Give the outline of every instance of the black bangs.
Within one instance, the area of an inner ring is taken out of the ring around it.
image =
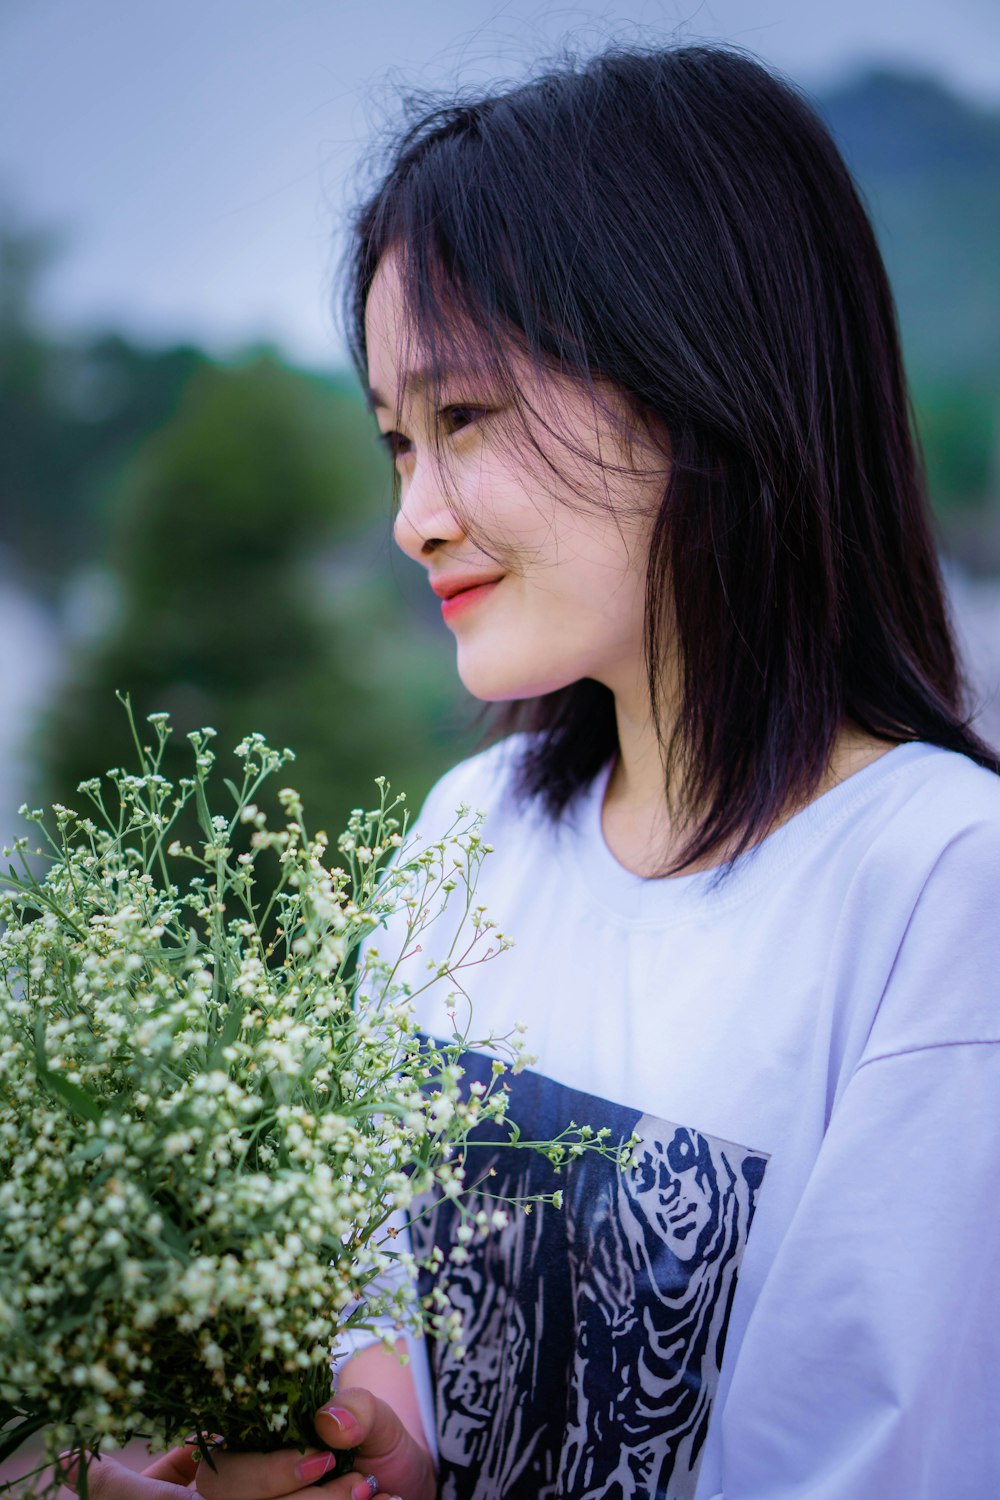
[[[922,739],[963,753],[997,772],[1000,762],[973,731],[947,614],[903,371],[893,301],[874,235],[852,180],[827,130],[802,95],[750,57],[729,47],[609,48],[584,62],[569,60],[515,87],[462,102],[411,101],[376,188],[354,215],[344,285],[347,332],[356,369],[366,382],[365,309],[375,271],[390,252],[398,263],[415,338],[438,383],[455,363],[475,365],[506,398],[512,441],[529,441],[557,473],[552,442],[537,444],[539,426],[559,439],[559,424],[525,393],[567,378],[621,422],[628,439],[660,433],[670,461],[648,559],[644,648],[654,721],[664,753],[667,799],[688,837],[667,875],[726,849],[734,857],[757,841],[784,811],[815,793],[845,720],[889,740]],[[611,691],[588,678],[540,698],[483,707],[484,744],[521,729],[533,733],[513,790],[558,819],[618,747]]]

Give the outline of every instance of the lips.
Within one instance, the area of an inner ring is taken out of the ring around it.
[[[463,577],[436,580],[432,580],[430,585],[434,593],[441,599],[450,599],[461,593],[489,584],[497,582],[505,575],[484,576],[480,575],[468,575]]]
[[[440,607],[443,619],[449,624],[459,616],[464,616],[467,611],[474,610],[479,602],[492,594],[502,580],[501,578],[487,581],[481,581],[470,587],[459,590],[450,596],[442,599]]]

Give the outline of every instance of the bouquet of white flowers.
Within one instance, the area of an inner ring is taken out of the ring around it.
[[[256,802],[262,783],[294,756],[253,735],[238,746],[243,785],[226,782],[233,806],[222,816],[209,803],[212,730],[193,733],[194,775],[173,785],[160,775],[169,719],[152,715],[156,746],[143,746],[136,732],[139,773],[108,772],[117,805],[108,806],[100,779],[80,784],[92,816],[56,805],[54,834],[40,812],[23,810],[49,841],[44,878],[32,872],[27,838],[14,845],[24,871],[0,878],[0,1114],[0,1459],[44,1427],[48,1461],[64,1448],[94,1454],[139,1434],[161,1444],[218,1433],[235,1449],[315,1445],[311,1415],[331,1394],[330,1353],[341,1331],[386,1324],[461,1341],[461,1324],[442,1291],[422,1302],[416,1288],[417,1263],[396,1249],[389,1216],[433,1187],[461,1201],[466,1184],[466,1138],[478,1122],[505,1120],[504,1070],[526,1062],[519,1034],[475,1040],[458,1022],[446,1046],[417,1031],[411,987],[394,980],[398,963],[460,882],[472,941],[428,974],[433,985],[511,945],[497,930],[485,955],[470,956],[496,927],[472,901],[479,864],[490,850],[465,804],[442,841],[410,851],[382,777],[377,811],[355,811],[337,843],[342,863],[329,868],[325,834],[307,834],[297,793],[278,793],[287,826],[272,831]],[[393,963],[374,952],[348,977],[351,957],[366,934],[396,916],[406,945]],[[511,1125],[512,1144],[542,1150],[555,1159],[592,1148],[622,1159],[628,1149],[585,1139],[571,1126],[556,1142],[522,1143]],[[478,1045],[498,1054],[491,1083],[463,1088],[462,1052]],[[171,832],[189,802],[196,808],[203,840],[183,848]],[[258,865],[273,861],[264,901]],[[475,1233],[489,1232],[487,1214],[469,1218]]]

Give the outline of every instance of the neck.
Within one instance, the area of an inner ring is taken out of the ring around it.
[[[680,847],[676,831],[672,828],[668,807],[665,769],[662,752],[654,728],[647,684],[643,681],[633,685],[632,692],[615,692],[615,709],[619,750],[605,792],[602,817],[606,842],[622,864],[643,874],[647,864],[662,868],[665,850]]]
[[[663,756],[654,730],[647,695],[643,699],[615,695],[619,750],[606,790],[602,812],[602,824],[607,844],[620,863],[640,874],[654,874],[677,857],[688,833],[672,823],[669,812]],[[771,832],[814,799],[888,752],[897,743],[870,735],[846,720],[836,739],[823,778],[811,797],[796,805],[789,805],[767,831]],[[690,866],[683,874],[711,868],[725,861],[725,851],[719,851]]]

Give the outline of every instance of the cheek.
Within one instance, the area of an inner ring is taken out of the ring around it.
[[[598,532],[576,532],[560,542],[560,554],[564,560],[565,585],[580,605],[596,616],[607,621],[630,622],[643,613],[645,593],[645,554],[636,547],[629,552],[616,530]]]

